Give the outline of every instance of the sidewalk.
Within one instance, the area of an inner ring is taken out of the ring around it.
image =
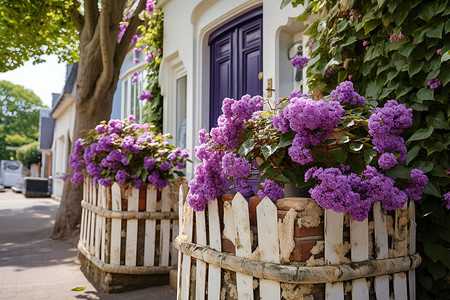
[[[176,299],[176,293],[168,286],[155,287],[117,294],[104,294],[92,285],[80,270],[80,266],[77,260],[77,250],[76,246],[78,238],[76,234],[65,241],[53,240],[49,238],[52,232],[55,216],[60,203],[50,198],[26,198],[21,194],[13,193],[9,188],[6,192],[0,193],[0,299],[17,299],[21,300],[36,299],[124,299],[130,300],[139,299],[160,299],[169,300]],[[83,291],[72,291],[73,288],[85,286]]]

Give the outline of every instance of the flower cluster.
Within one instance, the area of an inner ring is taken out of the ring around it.
[[[303,70],[304,66],[305,67],[309,60],[307,57],[304,57],[300,55],[296,55],[291,61],[292,66],[293,66],[299,70]]]
[[[190,192],[187,198],[188,203],[197,211],[203,210],[208,201],[214,199],[222,194],[225,189],[226,178],[230,176],[240,180],[237,187],[241,191],[245,194],[251,193],[251,188],[245,178],[250,175],[251,165],[243,158],[236,157],[235,153],[225,150],[231,148],[235,148],[239,143],[238,139],[239,135],[244,128],[244,122],[252,118],[255,113],[262,107],[263,101],[261,97],[252,97],[245,95],[239,100],[227,98],[223,101],[222,110],[223,114],[219,118],[218,127],[212,128],[209,135],[204,129],[199,132],[199,141],[201,145],[195,148],[196,155],[202,162],[195,167],[195,177],[190,183]]]
[[[439,78],[433,78],[435,79],[431,79],[428,81],[428,85],[431,89],[435,89],[438,88],[441,84],[441,82]]]
[[[338,87],[330,93],[330,99],[333,100],[337,101],[341,103],[346,103],[354,105],[363,106],[365,105],[365,99],[357,93],[354,91],[353,84],[351,81],[345,81],[338,85]]]
[[[341,105],[336,101],[332,101],[328,102],[324,100],[317,101],[304,97],[299,98],[292,98],[289,105],[284,108],[278,115],[273,118],[273,127],[283,133],[289,132],[289,128],[296,132],[292,145],[289,149],[289,155],[293,161],[303,165],[313,161],[313,157],[308,147],[317,145],[331,135],[335,126],[339,124],[340,119],[345,112]]]
[[[151,124],[137,124],[134,116],[130,116],[124,120],[111,120],[107,123],[103,122],[90,132],[85,139],[78,139],[75,144],[73,152],[69,158],[69,162],[74,171],[71,181],[73,183],[82,183],[87,175],[92,177],[95,184],[110,186],[113,181],[123,184],[129,183],[136,188],[140,187],[142,183],[150,183],[159,188],[166,186],[170,180],[175,179],[174,174],[183,175],[175,168],[183,169],[189,156],[188,152],[170,145],[166,140],[170,135],[155,134]]]
[[[366,219],[373,203],[380,202],[383,209],[392,210],[402,208],[409,199],[420,200],[428,179],[420,169],[411,170],[410,180],[402,179],[395,180],[386,174],[385,170],[405,161],[406,149],[401,133],[412,124],[412,110],[393,100],[388,101],[383,107],[374,109],[365,99],[354,91],[352,82],[347,81],[340,84],[331,94],[328,100],[312,100],[311,95],[296,91],[274,103],[266,102],[270,110],[260,111],[263,101],[260,97],[243,96],[239,101],[227,98],[223,100],[222,113],[218,120],[219,126],[208,132],[202,129],[199,133],[200,146],[195,149],[196,155],[202,162],[196,166],[195,177],[190,184],[190,191],[187,200],[196,211],[203,210],[208,201],[213,200],[228,190],[239,192],[247,198],[256,193],[260,198],[267,197],[274,201],[284,196],[283,185],[289,182],[309,188],[310,195],[322,208],[347,213],[352,219],[360,221]],[[250,179],[256,172],[260,175],[258,187],[252,184]]]
[[[390,169],[399,163],[403,163],[405,161],[407,150],[404,144],[404,140],[400,135],[403,131],[403,129],[410,127],[412,124],[412,109],[406,109],[405,105],[399,104],[393,100],[389,100],[383,108],[377,108],[373,111],[368,123],[369,129],[369,134],[373,137],[372,141],[375,147],[373,148],[382,155],[378,161],[379,165],[382,169]]]
[[[411,173],[412,182],[411,186],[404,191],[395,186],[395,181],[391,178],[379,172],[374,167],[368,166],[359,176],[354,173],[345,174],[344,171],[334,168],[326,168],[326,169],[314,167],[308,170],[305,175],[305,182],[311,178],[315,179],[319,184],[309,190],[312,198],[316,200],[319,205],[325,209],[331,209],[337,212],[347,212],[352,219],[359,221],[366,219],[370,210],[371,205],[376,202],[380,202],[383,208],[387,210],[395,210],[403,207],[407,201],[409,196],[415,200],[419,199],[428,180],[421,170],[413,169]],[[414,197],[410,196],[414,193]]]
[[[146,100],[147,102],[151,102],[153,100],[153,96],[152,96],[150,91],[148,90],[143,90],[143,91],[140,96],[139,99],[142,100]]]
[[[446,209],[449,210],[450,210],[450,192],[446,192],[448,193],[444,194],[443,198],[445,199],[443,200],[447,202]]]
[[[402,33],[400,31],[399,34],[396,36],[395,34],[391,34],[390,37],[390,39],[389,39],[391,43],[394,41],[400,41],[403,37]]]

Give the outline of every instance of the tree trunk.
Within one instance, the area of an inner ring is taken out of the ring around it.
[[[76,108],[75,121],[71,151],[72,152],[76,139],[85,137],[87,131],[92,129],[103,120],[109,120],[112,108],[113,96],[116,90],[121,67],[127,52],[130,47],[131,39],[136,32],[137,27],[141,22],[137,16],[145,7],[146,0],[140,0],[136,8],[129,19],[129,24],[125,33],[119,43],[117,42],[119,30],[119,24],[122,19],[126,0],[102,1],[101,10],[96,0],[85,1],[84,10],[84,16],[77,15],[76,9],[72,18],[77,26],[80,33],[80,59],[78,68],[76,94]],[[64,238],[70,235],[79,223],[81,218],[82,184],[72,184],[66,180],[64,187],[60,206],[56,218],[52,238],[57,239]],[[66,174],[71,175],[73,170],[67,161]]]

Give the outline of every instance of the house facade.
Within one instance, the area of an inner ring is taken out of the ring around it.
[[[78,67],[77,64],[67,66],[66,81],[63,91],[53,106],[50,116],[55,119],[52,147],[51,146],[52,160],[52,176],[53,180],[52,193],[53,198],[60,199],[62,195],[64,184],[63,176],[66,172],[67,161],[70,155],[70,151],[73,140],[73,132],[76,108],[75,102],[76,84],[76,79]]]
[[[302,11],[302,7],[293,8],[289,6],[281,10],[280,5],[281,1],[265,0],[200,0],[187,2],[183,0],[162,0],[157,4],[164,10],[164,57],[161,64],[160,75],[160,84],[164,102],[163,131],[172,133],[176,140],[184,115],[186,148],[192,153],[197,143],[197,132],[203,128],[209,129],[216,125],[217,118],[221,113],[221,102],[226,97],[237,99],[246,94],[253,96],[260,95],[272,101],[281,97],[288,96],[291,91],[300,89],[302,84],[301,77],[290,64],[290,52],[305,49],[305,42],[302,35],[304,24],[295,20]],[[187,171],[188,177],[193,175],[193,163]]]

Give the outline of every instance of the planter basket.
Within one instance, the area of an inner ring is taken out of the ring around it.
[[[90,178],[85,181],[84,186],[82,206],[82,215],[78,247],[83,271],[92,280],[105,292],[117,292],[123,290],[168,283],[168,274],[171,269],[176,268],[177,260],[177,252],[173,245],[173,240],[178,234],[179,227],[178,218],[178,192],[180,185],[186,185],[185,180],[180,178],[176,183],[171,183],[161,190],[157,190],[153,185],[144,185],[139,189],[135,189],[130,186],[120,186],[117,182],[110,187],[99,186],[97,189]]]
[[[178,299],[343,299],[351,296],[355,299],[391,299],[415,299],[415,269],[422,260],[415,250],[415,234],[414,203],[408,203],[402,210],[387,212],[376,203],[368,219],[362,222],[353,221],[346,215],[328,210],[324,212],[311,198],[286,198],[278,200],[276,205],[267,197],[256,206],[256,224],[252,225],[253,212],[246,199],[238,193],[234,196],[223,197],[223,201],[210,201],[204,212],[193,212],[180,195],[180,220],[182,230],[174,245],[180,250],[178,269]]]

